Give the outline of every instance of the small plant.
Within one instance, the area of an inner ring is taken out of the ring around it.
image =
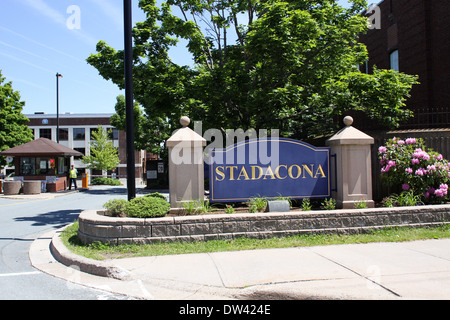
[[[394,207],[394,199],[391,197],[385,197],[382,201],[381,203],[382,207]]]
[[[322,202],[322,206],[323,206],[325,210],[334,210],[336,207],[336,200],[332,198],[328,198],[330,199],[326,199]]]
[[[208,199],[207,199],[204,201],[198,200],[199,205],[198,210],[200,214],[205,214],[211,211],[212,208],[210,204]]]
[[[208,200],[203,201],[199,199],[198,200],[194,200],[181,203],[186,210],[187,215],[199,214],[205,214],[211,211],[212,208]]]
[[[356,202],[354,205],[354,208],[357,209],[362,209],[367,208],[367,203],[364,198],[361,198],[361,200]]]
[[[301,207],[303,211],[310,211],[312,208],[312,206],[309,198],[307,198],[302,200]]]
[[[235,211],[234,207],[231,205],[226,205],[225,212],[225,213],[230,214],[234,213]]]
[[[128,205],[128,201],[123,199],[112,199],[114,200],[110,200],[103,205],[103,208],[107,209],[106,210],[106,215],[114,217],[124,217],[126,216],[125,212]]]
[[[198,208],[198,200],[190,200],[192,201],[182,202],[182,206],[185,208],[187,215],[192,215],[196,213]]]
[[[405,207],[421,205],[423,204],[419,195],[415,195],[411,190],[409,191],[404,191],[398,195],[394,194],[389,197],[384,199],[390,199],[388,200],[383,200],[383,202],[387,202],[387,205],[382,205],[385,206],[389,206],[394,207],[396,206],[401,207]]]
[[[263,212],[266,210],[267,204],[268,203],[267,199],[260,197],[255,197],[246,202],[249,208],[249,213]]]

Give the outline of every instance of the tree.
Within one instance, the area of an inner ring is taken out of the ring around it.
[[[203,129],[218,128],[225,132],[227,128],[279,129],[283,136],[304,139],[333,132],[339,124],[335,119],[351,109],[364,111],[370,118],[380,120],[389,127],[397,127],[400,120],[411,115],[403,107],[416,77],[389,70],[379,70],[370,75],[362,74],[357,68],[367,60],[367,48],[358,41],[359,35],[368,29],[367,18],[360,15],[367,3],[363,0],[353,0],[350,9],[343,8],[334,0],[166,0],[158,7],[155,0],[142,0],[138,3],[147,16],[145,21],[137,23],[133,30],[134,44],[134,97],[143,109],[142,117],[148,122],[144,129],[153,130],[156,121],[165,133],[159,136],[160,141],[177,127],[180,115],[187,115],[196,120],[202,120]],[[101,41],[97,44],[97,52],[86,59],[106,79],[111,80],[120,87],[124,88],[123,54]],[[193,67],[178,65],[171,60],[169,50],[183,39],[195,63]]]
[[[4,83],[6,78],[2,76],[1,69],[0,72],[0,152],[33,140],[34,137],[31,129],[25,124],[29,122],[29,119],[22,114],[23,107],[26,103],[20,100],[20,94],[18,91],[14,91],[12,87],[12,82]],[[4,156],[0,156],[0,168],[7,164]]]
[[[152,152],[155,154],[161,154],[163,151],[163,147],[160,142],[166,140],[171,136],[168,133],[167,126],[165,120],[160,117],[154,116],[150,118],[145,115],[138,102],[134,102],[134,115],[135,137],[134,145],[136,150],[147,150]],[[125,97],[122,95],[118,95],[115,107],[116,113],[111,116],[111,125],[120,130],[126,130],[126,118]]]
[[[99,126],[96,131],[92,131],[92,136],[90,148],[90,155],[83,156],[81,160],[84,164],[87,164],[87,169],[106,170],[104,171],[110,170],[115,168],[119,165],[120,161],[118,155],[118,151],[116,147],[114,147],[113,142],[109,139],[108,132],[101,127],[103,126]]]

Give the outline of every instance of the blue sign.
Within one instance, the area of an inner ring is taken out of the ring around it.
[[[213,149],[210,154],[209,177],[211,202],[242,202],[254,197],[277,198],[281,196],[295,199],[308,198],[327,198],[331,196],[330,177],[330,148],[315,147],[300,141],[282,138],[270,138],[266,139],[257,139],[249,140],[235,144],[224,149]]]

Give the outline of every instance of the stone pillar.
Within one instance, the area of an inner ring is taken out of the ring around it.
[[[182,117],[180,120],[182,127],[174,132],[174,134],[165,142],[169,152],[168,158],[169,168],[169,181],[170,203],[172,208],[180,208],[183,201],[197,200],[199,199],[204,200],[204,170],[203,149],[206,144],[206,140],[188,127],[190,120],[188,117]]]
[[[337,186],[336,187],[337,191],[333,192],[332,196],[336,201],[338,208],[354,208],[355,203],[361,201],[365,201],[368,207],[374,207],[372,192],[371,157],[371,146],[374,142],[374,138],[371,137],[357,129],[351,126],[353,122],[353,118],[348,116],[343,119],[346,126],[325,142],[331,148],[331,155],[336,154],[336,170],[335,174]]]

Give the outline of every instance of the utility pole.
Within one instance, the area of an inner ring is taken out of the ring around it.
[[[59,78],[60,78],[64,77],[60,74],[58,72],[56,75],[56,80],[57,102],[56,116],[57,118],[57,128],[56,133],[57,143],[59,143]]]
[[[127,175],[127,179],[128,201],[136,197],[135,182],[135,170],[134,135],[133,89],[133,74],[132,70],[133,66],[132,53],[132,0],[124,0],[124,30],[125,54],[124,58],[125,74],[125,91],[126,113],[126,131]]]

